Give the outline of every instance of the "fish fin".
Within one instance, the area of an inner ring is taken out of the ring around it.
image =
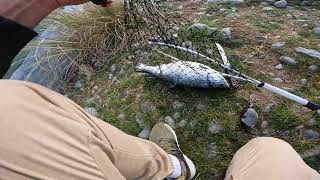
[[[144,65],[140,63],[134,66],[134,70],[137,72],[143,72],[145,68],[145,65]]]

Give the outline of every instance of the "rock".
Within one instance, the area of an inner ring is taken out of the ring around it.
[[[138,138],[139,136],[140,138],[148,140],[149,138],[150,132],[149,128],[145,128],[138,134]]]
[[[288,4],[286,0],[281,0],[279,1],[274,3],[274,6],[278,8],[286,8]]]
[[[97,117],[98,116],[98,112],[97,112],[96,108],[92,107],[88,107],[84,108],[85,111],[91,115]]]
[[[205,159],[208,160],[214,160],[218,155],[218,147],[215,143],[211,143],[207,145],[205,149]]]
[[[206,2],[210,3],[214,3],[227,4],[239,5],[244,3],[244,0],[209,0]]]
[[[84,87],[84,84],[82,80],[77,80],[74,86],[76,89],[80,89]]]
[[[111,80],[112,80],[113,76],[113,74],[111,72],[108,76],[108,79]]]
[[[312,49],[308,49],[300,47],[299,47],[294,50],[298,53],[301,53],[312,57],[318,59],[320,59],[320,52],[317,51]]]
[[[320,37],[320,27],[317,27],[313,29],[313,32],[315,35]]]
[[[172,107],[176,110],[182,109],[185,105],[185,104],[178,101],[174,101],[172,105]]]
[[[266,42],[267,38],[267,36],[256,36],[255,39],[257,43],[261,44]]]
[[[272,5],[277,1],[273,0],[266,0],[264,1],[271,5]]]
[[[318,72],[319,70],[318,66],[314,65],[310,65],[308,68],[310,73],[314,74]]]
[[[149,102],[147,101],[142,103],[141,103],[140,107],[140,111],[143,113],[149,113],[153,111],[154,109],[153,105]]]
[[[269,6],[269,3],[265,2],[261,2],[260,5],[261,7],[268,6]]]
[[[136,113],[135,120],[138,124],[140,128],[144,128],[145,127],[145,123],[143,119],[143,115],[140,113],[138,113],[137,115]]]
[[[258,114],[253,108],[249,108],[244,115],[241,120],[246,126],[250,128],[254,128],[256,125],[258,121]]]
[[[302,79],[299,81],[299,85],[303,87],[307,85],[308,82],[307,79]]]
[[[113,73],[116,71],[116,65],[114,64],[112,64],[110,68],[110,72]]]
[[[312,129],[308,129],[310,130],[306,130],[303,134],[306,139],[311,140],[316,140],[320,138],[320,136],[319,132],[316,131]]]
[[[93,103],[100,98],[99,97],[98,95],[94,95],[94,96],[86,100],[85,103],[87,105],[89,105]]]
[[[223,129],[221,125],[215,121],[211,121],[208,126],[208,132],[212,134],[215,134],[221,132],[222,128]]]
[[[283,83],[285,81],[283,79],[279,78],[274,78],[273,81],[279,83]]]
[[[177,128],[176,127],[176,124],[174,119],[172,117],[168,116],[166,116],[164,120],[166,124],[167,124],[173,129]]]
[[[292,58],[285,56],[281,56],[280,59],[281,64],[283,64],[293,66],[297,65],[297,62]]]
[[[282,70],[283,69],[283,65],[282,64],[278,64],[278,65],[274,67],[278,70]]]
[[[196,23],[192,25],[188,28],[190,30],[188,31],[195,32],[202,32],[207,31],[207,34],[210,35],[217,31],[217,29],[216,28],[212,28],[208,26],[205,24],[200,23]]]
[[[198,120],[192,120],[190,123],[190,127],[193,128],[195,128],[197,126],[198,122]]]
[[[315,126],[317,123],[315,117],[314,117],[310,119],[309,119],[307,123],[308,126]]]
[[[206,106],[203,104],[200,103],[196,105],[196,111],[201,112],[207,111],[206,110]]]
[[[120,75],[124,75],[126,73],[124,69],[122,68],[121,68],[118,74]]]
[[[272,113],[272,111],[275,107],[276,105],[273,103],[271,103],[267,105],[263,112],[267,114],[269,114],[271,111]]]
[[[186,121],[188,120],[181,120],[179,123],[179,127],[182,129],[186,128],[188,122]]]
[[[119,98],[122,100],[124,100],[128,98],[129,94],[128,89],[125,89],[121,91],[119,95]]]
[[[220,10],[219,8],[219,13],[222,13],[226,11],[228,9],[222,8]]]
[[[117,116],[118,121],[119,120],[124,121],[125,119],[125,114],[121,113]]]
[[[233,12],[228,14],[224,17],[227,19],[231,19],[240,17],[240,14],[238,13]]]
[[[275,9],[271,7],[263,7],[262,10],[265,11],[273,11]]]
[[[223,28],[221,31],[223,38],[223,39],[227,40],[231,40],[232,39],[232,35],[231,28],[227,27],[229,28]]]
[[[295,127],[295,130],[298,131],[302,130],[304,127],[304,125],[299,125]]]
[[[111,81],[111,84],[114,85],[117,81],[117,77],[115,76],[114,76]]]
[[[268,121],[264,121],[262,122],[260,127],[262,128],[260,129],[266,129],[269,125]]]
[[[181,117],[179,112],[175,112],[173,116],[173,118],[177,120]]]
[[[285,42],[280,42],[273,44],[271,47],[271,49],[280,49],[284,47],[285,46]]]

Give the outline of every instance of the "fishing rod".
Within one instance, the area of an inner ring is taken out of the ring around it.
[[[162,42],[153,41],[149,41],[148,44],[152,45],[156,45],[169,47],[186,52],[196,55],[205,59],[209,61],[214,64],[218,65],[223,68],[229,71],[231,74],[230,76],[242,81],[251,82],[249,83],[255,84],[256,87],[264,89],[279,95],[306,107],[313,111],[318,110],[320,110],[320,106],[313,103],[309,101],[308,100],[296,95],[277,87],[265,82],[255,79],[236,70],[225,64],[223,64],[214,59],[211,58],[196,51],[183,47],[175,45]],[[217,46],[220,53],[220,54],[224,54],[223,48],[222,48],[220,44],[216,43]],[[225,74],[220,72],[222,75]]]

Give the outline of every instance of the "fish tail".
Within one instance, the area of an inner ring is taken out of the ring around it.
[[[140,64],[135,65],[135,69],[134,67],[135,71],[139,72],[143,72],[144,71],[146,66],[144,64],[138,63]]]

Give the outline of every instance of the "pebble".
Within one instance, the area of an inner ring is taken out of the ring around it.
[[[309,119],[307,123],[308,126],[315,126],[317,123],[315,117],[314,117],[310,119]]]
[[[317,27],[313,29],[313,32],[315,35],[320,37],[320,27]]]
[[[140,138],[148,140],[149,138],[150,132],[149,128],[145,128],[138,134],[138,138],[139,136]]]
[[[319,132],[316,131],[312,129],[308,129],[310,130],[306,130],[303,134],[306,139],[311,140],[316,140],[320,138],[320,136]]]
[[[279,78],[274,78],[273,81],[279,83],[283,83],[285,81],[283,79]]]
[[[215,121],[211,121],[208,126],[208,132],[212,134],[215,134],[221,132],[223,128],[222,127],[220,124]]]
[[[167,115],[164,119],[165,123],[169,125],[172,129],[175,129],[176,128],[176,124],[174,119],[172,117],[168,116]]]
[[[226,11],[228,9],[222,8],[220,10],[219,8],[219,13],[222,13]]]
[[[299,85],[303,87],[307,85],[308,82],[307,79],[302,79],[299,81]]]
[[[318,72],[319,70],[318,66],[314,65],[310,65],[308,68],[310,73],[314,74]]]
[[[186,128],[188,122],[186,121],[188,120],[181,120],[179,123],[179,127],[182,129]]]
[[[185,104],[178,101],[174,101],[172,105],[175,110],[182,109],[185,105]]]
[[[111,80],[112,80],[113,76],[113,74],[111,72],[108,76],[108,79]]]
[[[267,105],[263,112],[267,114],[269,114],[271,111],[272,113],[272,111],[275,107],[276,105],[273,103],[271,103]]]
[[[221,31],[222,35],[225,40],[229,40],[232,39],[232,35],[231,28],[227,27],[228,28],[223,28]]]
[[[261,126],[260,125],[261,129],[266,129],[269,125],[268,121],[262,121]]]
[[[262,10],[265,11],[273,11],[275,9],[271,7],[263,7]]]
[[[233,12],[228,14],[224,17],[227,19],[231,19],[240,17],[240,14],[235,12]]]
[[[273,44],[271,47],[271,49],[280,49],[284,47],[286,43],[284,42],[280,42]]]
[[[316,50],[304,48],[303,47],[299,47],[295,49],[296,52],[304,54],[317,59],[320,59],[320,52],[316,51]]]
[[[91,115],[97,117],[98,115],[97,109],[93,107],[88,107],[84,108],[85,111]]]
[[[274,3],[274,5],[275,7],[280,8],[286,8],[288,4],[286,0],[281,0]]]
[[[125,115],[122,113],[120,113],[117,117],[118,120],[124,121],[125,119]]]
[[[116,71],[116,65],[114,64],[112,64],[110,68],[110,72],[113,73]]]
[[[200,32],[207,31],[207,35],[210,35],[217,31],[217,29],[216,28],[212,28],[208,26],[205,24],[200,23],[196,23],[192,25],[188,28],[190,30],[188,31],[195,32]]]
[[[76,82],[74,87],[77,89],[80,89],[84,87],[84,83],[80,80],[76,80],[78,81]]]
[[[203,104],[200,103],[196,105],[196,111],[201,112],[207,111],[206,110],[206,106]]]
[[[205,148],[205,159],[208,160],[214,160],[218,155],[218,147],[215,143],[212,143],[208,144]]]
[[[197,126],[198,122],[198,120],[192,120],[190,123],[190,127],[193,128],[195,128]]]
[[[251,128],[254,128],[256,125],[258,121],[258,114],[253,108],[249,108],[244,115],[241,120],[245,125]]]
[[[267,36],[256,36],[255,38],[256,42],[261,44],[265,42],[266,42],[267,38]]]
[[[177,120],[181,117],[180,113],[179,112],[176,112],[173,114],[173,118]]]
[[[154,110],[153,106],[150,102],[146,101],[147,102],[142,102],[140,106],[140,111],[143,113],[149,113],[153,111]]]
[[[285,56],[281,56],[280,58],[280,62],[281,64],[290,65],[292,66],[297,65],[297,62],[292,58]]]
[[[283,65],[281,64],[279,64],[274,67],[278,70],[282,70],[283,69]]]

